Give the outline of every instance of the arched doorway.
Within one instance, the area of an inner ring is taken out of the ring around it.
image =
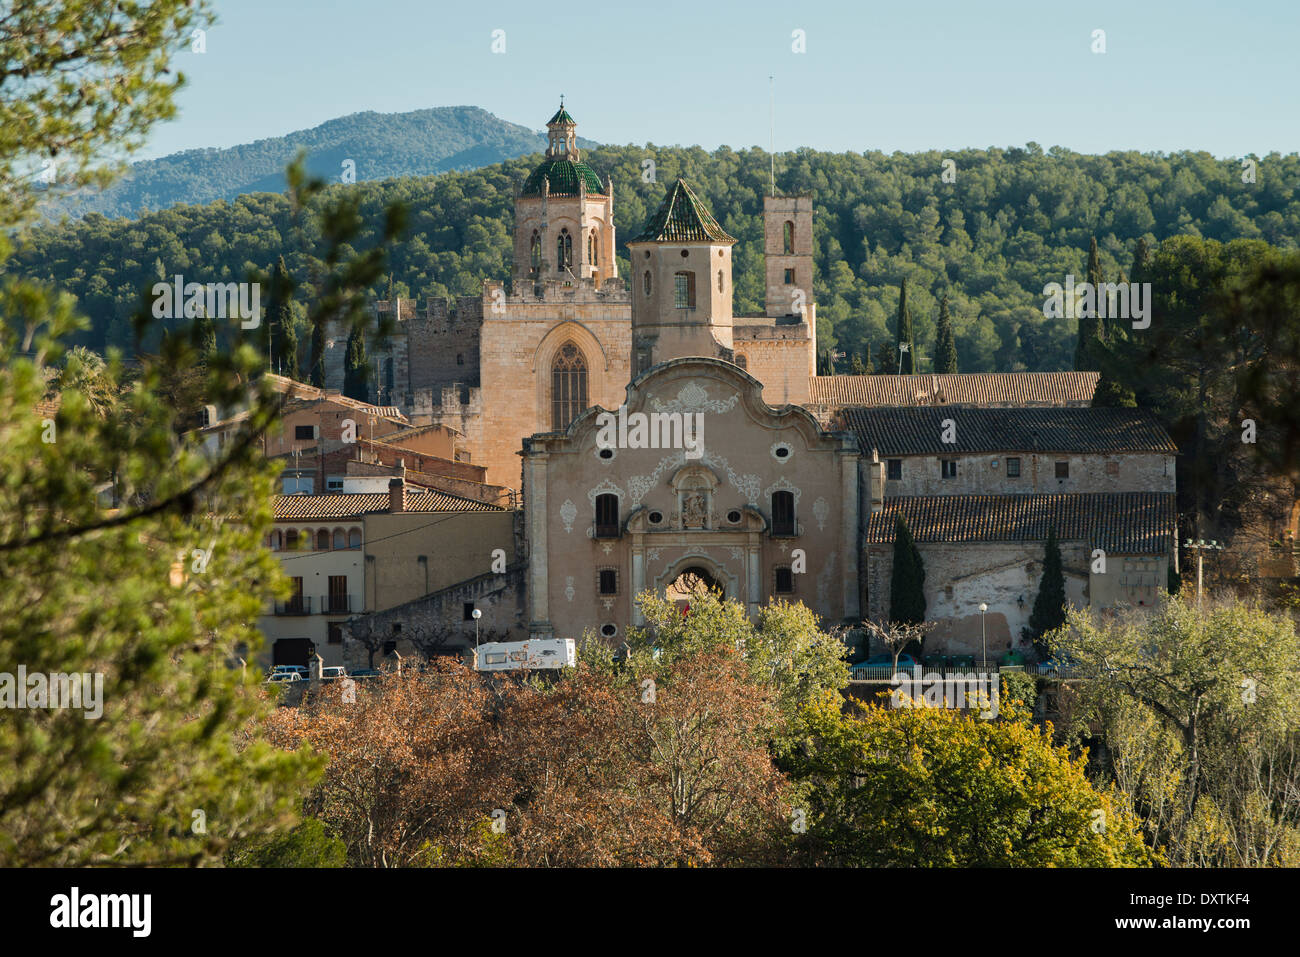
[[[691,604],[699,598],[711,592],[721,597],[725,597],[726,585],[716,579],[711,570],[702,565],[690,565],[679,572],[676,577],[669,582],[665,589],[665,596],[676,605],[683,614],[689,613]]]

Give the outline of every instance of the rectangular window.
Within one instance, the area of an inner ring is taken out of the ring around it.
[[[1008,478],[1018,478],[1021,474],[1021,460],[1017,457],[1010,457],[1006,459],[1006,474]]]
[[[617,575],[616,569],[600,569],[598,576],[598,586],[599,594],[604,595],[614,595],[618,594]]]
[[[794,498],[792,492],[783,490],[774,492],[772,496],[772,534],[780,536],[793,536],[795,532]]]
[[[1065,479],[1069,477],[1069,461],[1059,461],[1055,463],[1055,477],[1058,479]]]
[[[342,478],[328,478],[326,481],[326,487],[327,491],[342,491],[344,487],[344,482]]]
[[[893,481],[898,481],[902,479],[902,459],[887,459],[887,479]]]
[[[342,644],[342,628],[343,622],[329,622],[327,640],[329,644]]]
[[[775,593],[780,594],[788,594],[793,593],[793,576],[792,569],[787,566],[780,566],[775,569]]]
[[[618,509],[619,501],[616,495],[606,493],[597,496],[595,501],[596,513],[596,519],[595,538],[619,538],[620,525]]]
[[[795,285],[795,269],[784,269],[784,285]]]
[[[941,460],[942,468],[942,479],[952,479],[957,477],[957,461],[950,459]]]
[[[473,611],[475,610],[475,606],[473,602],[463,602],[463,620],[470,621],[468,620],[473,620]]]
[[[328,613],[334,613],[350,612],[348,605],[347,575],[330,575],[328,581],[329,592],[328,599]]]
[[[695,284],[693,272],[679,272],[674,275],[674,307],[680,309],[695,308]]]
[[[1119,476],[1119,465],[1118,461],[1107,461],[1105,468],[1106,474],[1109,476]]]
[[[314,437],[314,426],[310,425],[297,425],[295,428],[295,440],[312,440]]]

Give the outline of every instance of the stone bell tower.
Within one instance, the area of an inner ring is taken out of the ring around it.
[[[731,248],[737,240],[725,233],[683,179],[677,179],[669,189],[663,203],[639,236],[629,242],[633,346],[633,376],[670,359],[692,356],[732,359],[733,336]]]
[[[515,200],[514,266],[512,275],[516,294],[529,285],[554,280],[572,284],[592,283],[597,287],[608,279],[616,278],[612,180],[602,183],[593,169],[583,161],[576,143],[576,122],[562,105],[548,123],[548,145],[544,160],[528,177]]]

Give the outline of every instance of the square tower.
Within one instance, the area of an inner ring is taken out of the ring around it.
[[[766,278],[766,315],[770,318],[780,318],[792,315],[806,317],[810,312],[809,306],[813,301],[813,249],[812,228],[813,200],[811,194],[764,196],[764,243]]]

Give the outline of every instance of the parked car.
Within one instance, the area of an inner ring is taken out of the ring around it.
[[[309,670],[306,666],[296,665],[275,665],[272,670],[272,674],[281,673],[291,673],[299,675],[301,679],[306,680],[311,676]]]
[[[303,676],[294,671],[273,671],[265,679],[266,683],[287,683],[300,682],[305,680]]]
[[[366,668],[354,670],[347,675],[354,679],[368,679],[382,677],[381,672],[375,669]]]
[[[320,681],[331,681],[340,680],[348,676],[346,669],[341,666],[322,667]]]
[[[855,666],[856,667],[889,668],[894,666],[893,654],[879,654],[871,657]],[[909,654],[900,654],[897,663],[899,669],[911,669],[919,663]]]

